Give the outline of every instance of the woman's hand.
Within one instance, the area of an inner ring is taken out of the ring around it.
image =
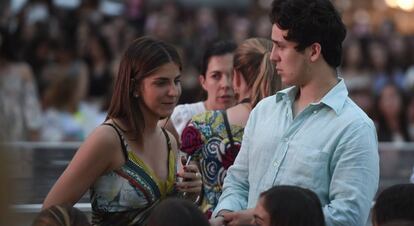
[[[179,191],[184,192],[196,193],[200,193],[202,189],[202,177],[197,165],[192,162],[189,165],[183,166],[183,170],[177,173],[177,177],[181,178],[183,179],[176,182],[176,186]]]

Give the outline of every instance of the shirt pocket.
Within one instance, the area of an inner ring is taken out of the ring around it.
[[[289,184],[292,184],[307,188],[308,188],[314,191],[318,191],[323,193],[327,192],[329,185],[329,154],[325,152],[318,148],[308,145],[299,144],[291,143],[289,146],[287,156],[287,166],[285,174]]]

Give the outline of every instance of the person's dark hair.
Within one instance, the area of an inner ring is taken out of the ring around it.
[[[211,58],[211,57],[216,56],[221,56],[226,54],[233,53],[237,47],[237,46],[233,41],[227,40],[218,40],[220,41],[215,41],[208,44],[205,51],[201,61],[199,70],[200,74],[201,75],[205,76],[207,71],[208,65]]]
[[[83,76],[81,66],[78,64],[73,64],[67,68],[57,67],[50,69],[49,73],[51,77],[50,82],[44,93],[42,101],[44,108],[54,108],[60,111],[76,112],[78,109],[78,105],[80,101],[78,94],[78,89],[82,80],[81,76]]]
[[[205,215],[198,208],[195,204],[187,200],[174,198],[170,198],[161,202],[153,211],[148,219],[147,226],[195,226],[193,225],[202,226],[208,226],[210,225]]]
[[[325,226],[325,222],[320,201],[315,193],[311,190],[295,186],[290,186],[285,185],[281,186],[275,186],[264,192],[260,196],[264,201],[264,207],[270,217],[270,226]]]
[[[273,94],[282,87],[280,77],[276,74],[275,65],[270,59],[270,53],[272,49],[272,41],[262,38],[251,38],[242,42],[236,50],[234,56],[234,69],[242,75],[247,84],[247,86],[251,91],[250,103],[251,103],[253,107],[262,99]]]
[[[414,221],[402,220],[398,220],[390,222],[388,222],[383,224],[379,224],[375,226],[412,226],[414,225]]]
[[[164,65],[171,62],[174,63],[182,70],[182,64],[177,50],[172,46],[162,41],[147,37],[142,37],[133,41],[126,50],[121,60],[117,77],[116,78],[111,101],[108,111],[107,118],[117,118],[123,120],[125,124],[131,125],[132,134],[136,137],[138,142],[142,143],[142,135],[145,125],[145,120],[142,111],[139,106],[140,97],[134,97],[134,91],[141,86],[143,79],[147,77]]]
[[[3,59],[3,60],[12,61],[16,61],[17,59],[17,57],[15,53],[16,52],[15,45],[16,44],[14,40],[13,39],[12,34],[6,29],[2,27],[0,27],[0,60]]]
[[[375,109],[377,109],[376,114],[377,127],[378,139],[380,141],[388,142],[392,141],[393,137],[393,133],[389,124],[384,114],[380,108],[380,104],[383,94],[383,90],[387,87],[393,87],[396,91],[398,95],[401,99],[401,108],[398,117],[398,122],[399,128],[402,134],[401,134],[405,142],[409,142],[411,140],[409,134],[407,112],[405,108],[407,103],[406,96],[404,92],[393,82],[387,82],[382,88],[378,95],[375,96]]]
[[[85,214],[78,209],[74,207],[67,205],[54,205],[49,208],[44,210],[39,213],[33,222],[31,226],[89,226],[90,224]]]
[[[101,49],[104,59],[108,62],[110,62],[112,59],[112,54],[108,40],[103,36],[101,32],[95,29],[94,28],[91,32],[91,33],[89,36],[89,41],[91,41],[96,42],[100,49]],[[89,52],[86,57],[86,61],[90,64],[92,64],[91,59],[90,60],[91,56]]]
[[[319,43],[321,47],[322,56],[329,65],[334,68],[338,67],[341,63],[342,43],[346,35],[346,28],[339,14],[333,5],[330,0],[274,0],[272,4],[270,16],[270,21],[281,29],[284,30],[288,30],[287,36],[284,39],[297,43],[296,50],[300,52],[313,43]]]
[[[413,212],[414,208],[414,184],[398,184],[385,189],[378,196],[372,211],[372,220],[373,224],[381,226],[387,223],[392,223],[398,221],[410,221],[414,223],[414,216]]]

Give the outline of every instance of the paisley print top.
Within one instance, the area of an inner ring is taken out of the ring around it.
[[[176,170],[176,157],[171,149],[171,145],[168,134],[163,130],[165,136],[168,144],[168,177],[166,181],[160,180],[155,174],[134,152],[129,149],[126,141],[117,127],[111,124],[105,123],[104,125],[112,126],[117,132],[121,140],[123,150],[126,162],[120,169],[111,171],[100,177],[97,180],[90,189],[90,196],[92,207],[92,225],[144,225],[153,207],[161,200],[170,195],[175,194],[174,186]]]

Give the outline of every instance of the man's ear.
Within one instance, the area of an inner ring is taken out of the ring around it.
[[[206,88],[206,83],[205,85],[206,79],[204,75],[199,75],[199,82],[204,90],[208,90]]]
[[[309,49],[309,57],[311,58],[309,58],[311,62],[314,62],[318,60],[321,56],[321,45],[318,43],[312,43],[314,44],[310,44],[312,45],[308,47]]]

